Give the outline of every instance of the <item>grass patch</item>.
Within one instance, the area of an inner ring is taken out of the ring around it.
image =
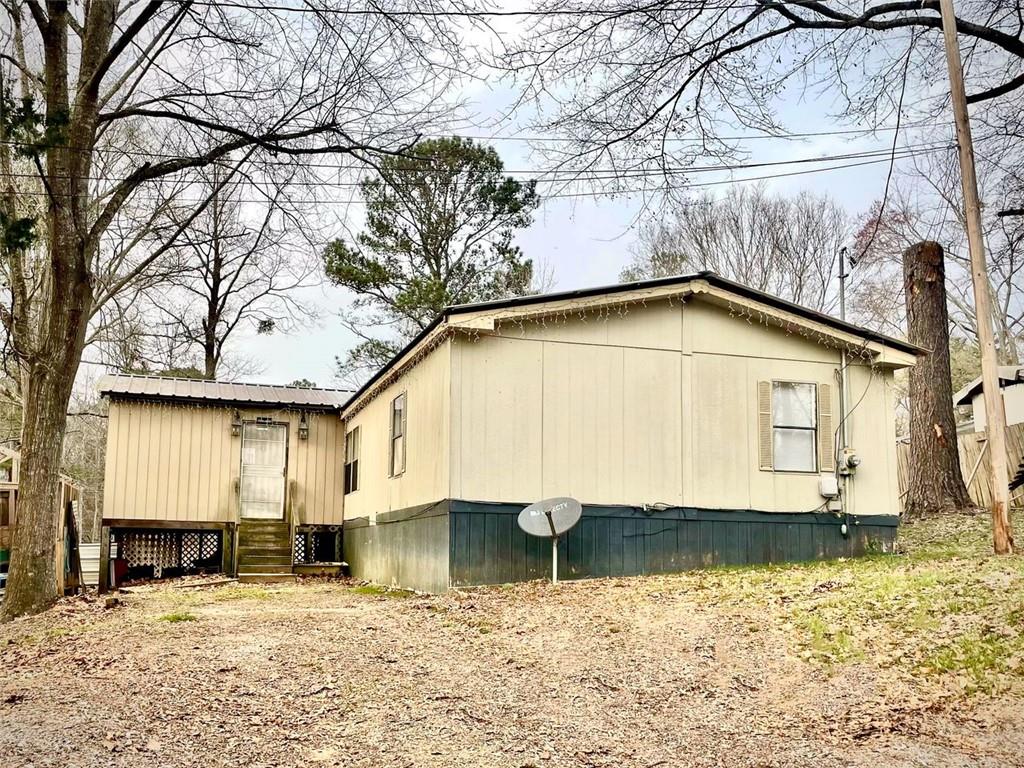
[[[968,692],[979,691],[995,693],[1013,686],[1015,681],[1024,675],[1024,638],[1018,633],[996,632],[984,629],[979,632],[959,637],[933,651],[921,665],[922,670],[935,674],[952,673],[961,677],[963,686]]]
[[[198,617],[196,615],[186,611],[175,611],[158,616],[158,621],[163,621],[171,623],[196,621]]]
[[[279,593],[261,586],[238,585],[236,586],[227,586],[219,587],[211,591],[209,596],[215,602],[224,602],[236,600],[269,600]]]
[[[733,613],[747,624],[779,628],[792,634],[797,655],[828,667],[862,661],[952,683],[967,691],[993,691],[1024,686],[1024,558],[992,556],[988,516],[958,516],[915,523],[901,528],[898,554],[822,562],[698,571],[682,575],[677,581],[652,586],[652,591],[679,590],[700,603]],[[1024,529],[1024,513],[1014,513],[1018,530]]]

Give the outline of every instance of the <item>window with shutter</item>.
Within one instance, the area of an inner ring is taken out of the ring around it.
[[[768,381],[760,381],[758,385],[758,424],[759,458],[760,470],[773,470],[771,405],[772,397],[772,383]]]
[[[811,383],[784,381],[758,383],[759,451],[761,469],[773,470],[779,472],[817,472],[819,458],[818,385]]]
[[[818,421],[819,453],[819,464],[821,472],[833,472],[835,468],[835,437],[833,425],[833,406],[832,385],[822,382],[818,387]]]

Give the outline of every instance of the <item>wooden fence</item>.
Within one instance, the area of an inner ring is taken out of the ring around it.
[[[980,507],[986,508],[991,506],[991,490],[989,484],[990,461],[985,432],[958,435],[958,449],[962,472],[972,500]],[[1008,427],[1006,433],[1006,445],[1009,476],[1012,479],[1024,455],[1024,424],[1016,424]],[[909,461],[909,442],[900,441],[897,445],[898,471],[901,503],[907,491],[907,476]],[[1024,487],[1011,494],[1011,507],[1024,506]]]

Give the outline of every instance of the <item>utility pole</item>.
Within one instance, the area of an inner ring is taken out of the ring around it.
[[[981,353],[983,392],[987,425],[987,436],[991,468],[992,518],[994,551],[998,554],[1012,554],[1013,542],[1008,507],[1009,500],[1007,458],[1005,443],[1005,411],[999,383],[998,366],[992,323],[990,288],[981,225],[980,207],[973,149],[953,0],[940,0],[940,6],[958,147],[978,333]]]

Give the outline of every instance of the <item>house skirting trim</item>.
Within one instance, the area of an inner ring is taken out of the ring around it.
[[[584,505],[583,519],[559,541],[560,577],[568,579],[668,573],[707,567],[819,560],[891,551],[899,522],[897,516],[848,516],[805,512],[785,513],[676,507],[656,511],[626,506]],[[354,576],[391,585],[437,592],[448,588],[549,578],[552,553],[549,540],[526,536],[518,527],[516,517],[526,503],[498,503],[451,499],[379,515],[374,526],[364,519],[345,522],[345,555]]]
[[[184,573],[218,571],[225,574],[233,573],[236,525],[232,523],[189,521],[159,521],[103,518],[100,534],[98,592],[102,594],[117,586],[111,567],[111,553],[116,551],[123,568],[132,562],[132,552],[137,565],[153,566],[155,572],[163,573],[166,567],[172,573]]]

